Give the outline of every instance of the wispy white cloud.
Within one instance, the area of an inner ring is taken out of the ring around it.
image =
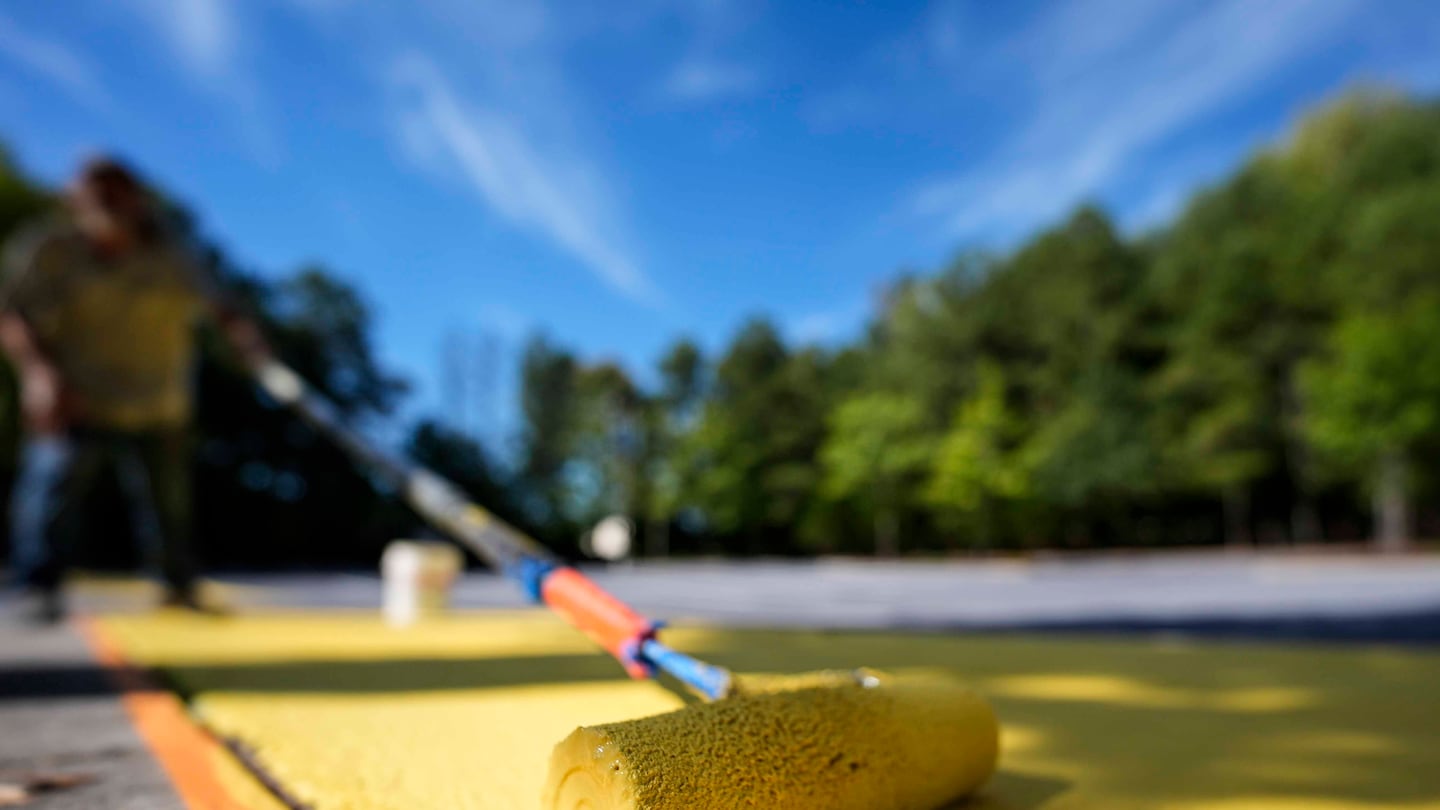
[[[791,326],[789,330],[792,339],[802,344],[821,343],[834,339],[846,324],[842,313],[828,312],[810,313],[799,318]]]
[[[519,311],[507,304],[490,300],[482,305],[477,316],[481,327],[488,332],[512,344],[517,344],[537,330],[537,322],[535,318]]]
[[[237,22],[231,0],[184,0],[180,2],[168,2],[164,0],[132,0],[132,5],[160,33],[187,68],[198,75],[213,78],[224,75],[230,71],[237,51]]]
[[[679,59],[660,79],[658,90],[663,99],[680,104],[702,103],[747,96],[760,89],[764,78],[760,69],[754,63],[754,48],[741,49],[742,39],[754,26],[756,15],[754,5],[743,0],[689,0],[685,2],[658,4],[650,14],[653,19],[672,17],[682,25],[684,49]],[[745,53],[746,59],[735,58],[736,53]]]
[[[939,0],[928,9],[921,34],[921,39],[929,56],[939,63],[953,62],[963,57],[969,50],[967,46],[971,39],[967,18],[967,8],[958,0]]]
[[[129,6],[166,46],[189,80],[203,91],[224,101],[231,113],[230,119],[257,162],[268,165],[277,164],[281,151],[280,140],[263,95],[244,64],[242,27],[238,5],[232,0],[184,0],[180,2],[165,0],[130,0]]]
[[[421,163],[457,171],[493,212],[517,227],[550,240],[573,256],[608,286],[635,301],[658,306],[660,293],[613,237],[613,200],[601,191],[597,172],[578,156],[560,149],[541,151],[517,117],[500,109],[468,104],[459,97],[443,73],[426,57],[414,55],[398,60],[391,73],[397,94],[391,116],[404,148]]]
[[[74,52],[58,43],[23,30],[12,21],[0,17],[0,54],[30,73],[41,77],[66,90],[79,102],[95,109],[110,107],[110,99],[95,77],[95,72],[86,61]]]
[[[759,85],[759,75],[757,71],[741,65],[708,59],[692,59],[678,64],[665,81],[662,88],[666,97],[672,100],[686,102],[701,102],[747,94]]]
[[[1072,0],[1058,6],[1018,37],[1001,43],[997,56],[1016,60],[1030,68],[1029,77],[1039,90],[1058,89],[1105,65],[1107,60],[1144,44],[1157,32],[1163,40],[1166,32],[1159,30],[1185,16],[1185,7],[1179,4],[1142,2],[1134,0]],[[1151,41],[1151,48],[1164,43]]]
[[[864,322],[872,307],[872,301],[867,297],[857,297],[849,302],[830,309],[811,312],[790,322],[786,331],[791,339],[803,344],[820,344],[833,343],[850,337]]]
[[[1056,215],[1138,165],[1146,153],[1209,116],[1252,95],[1289,64],[1340,37],[1361,6],[1351,0],[1318,3],[1301,0],[1278,0],[1262,3],[1233,0],[1183,7],[1192,13],[1177,16],[1174,7],[1117,0],[1073,1],[1002,47],[992,56],[1027,68],[1035,102],[1009,145],[970,171],[925,181],[909,193],[907,206],[913,214],[939,224],[947,236],[1010,235]]]
[[[1172,183],[1154,190],[1141,202],[1135,206],[1124,224],[1131,232],[1142,232],[1153,227],[1162,226],[1181,211],[1192,188],[1187,185]]]

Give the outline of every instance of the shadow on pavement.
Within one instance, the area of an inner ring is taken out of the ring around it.
[[[913,630],[999,634],[1019,632],[1028,633],[1126,635],[1134,636],[1175,635],[1228,640],[1295,641],[1337,643],[1377,643],[1427,646],[1440,644],[1440,605],[1415,610],[1354,616],[1320,615],[1283,616],[1189,617],[1127,617],[1009,622],[1001,624],[986,622],[941,622],[900,619],[897,623],[906,629]]]
[[[1001,768],[976,795],[948,806],[942,810],[1037,810],[1070,787],[1070,782],[1050,776],[1019,771],[1004,767],[1003,762]]]
[[[455,690],[618,680],[625,677],[616,662],[600,653],[592,654],[520,656],[497,658],[407,658],[352,660],[307,660],[205,665],[182,664],[166,667],[162,672],[181,694],[192,695],[200,691],[210,692],[345,693],[384,693]]]
[[[111,695],[118,693],[116,685],[107,671],[95,666],[71,665],[22,664],[18,666],[0,666],[0,702],[15,700],[31,700],[39,698],[80,697]]]

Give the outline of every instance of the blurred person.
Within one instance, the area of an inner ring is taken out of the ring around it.
[[[11,510],[12,564],[28,596],[27,617],[38,622],[58,622],[65,612],[61,586],[87,501],[103,473],[111,469],[119,480],[135,535],[144,545],[147,564],[161,573],[165,605],[207,611],[199,599],[191,537],[190,425],[193,407],[192,368],[197,342],[196,324],[204,315],[214,318],[233,346],[253,362],[269,353],[254,324],[223,299],[202,264],[165,225],[159,207],[138,176],[117,158],[99,157],[85,163],[65,193],[63,210],[56,216],[21,229],[5,250],[5,278],[0,287],[0,344],[16,369],[25,434]]]

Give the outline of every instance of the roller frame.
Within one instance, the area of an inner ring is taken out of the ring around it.
[[[305,421],[398,490],[407,504],[425,521],[472,552],[515,583],[532,602],[545,604],[615,657],[632,678],[649,678],[663,672],[710,701],[728,696],[734,680],[730,672],[670,648],[656,638],[662,623],[644,617],[529,537],[468,499],[457,486],[430,470],[384,451],[346,424],[339,410],[291,369],[274,359],[252,365],[250,370],[258,386],[271,400],[296,412]]]

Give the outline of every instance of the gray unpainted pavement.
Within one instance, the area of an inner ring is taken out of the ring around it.
[[[13,607],[0,611],[0,783],[21,781],[27,774],[82,775],[94,778],[87,784],[38,795],[24,807],[39,810],[181,810],[183,805],[131,725],[105,672],[95,665],[83,640],[72,626],[37,629],[16,623]]]
[[[1393,642],[1440,646],[1440,556],[1377,557],[1182,553],[1131,557],[1063,558],[1026,561],[857,561],[668,562],[621,564],[590,571],[601,584],[654,618],[745,626],[883,629],[908,628],[963,632],[1022,630],[1183,634],[1316,641]],[[42,796],[27,807],[48,810],[167,810],[183,806],[131,727],[103,672],[92,664],[83,640],[70,627],[43,632],[18,627],[11,612],[0,606],[0,773],[34,771],[93,774],[93,784]],[[243,605],[379,609],[381,584],[371,573],[224,575]],[[476,570],[459,581],[453,599],[456,608],[521,608],[526,604],[509,581]],[[83,609],[135,608],[135,601],[82,592],[75,601]]]
[[[1215,637],[1440,644],[1440,556],[1381,557],[1350,555],[1171,553],[1155,555],[978,561],[885,561],[849,560],[725,562],[647,562],[586,569],[602,585],[647,615],[675,621],[702,621],[735,625],[842,629],[1029,630],[1052,632],[1163,632]],[[380,581],[371,573],[238,576],[229,580],[258,588],[267,603],[299,607],[376,608],[380,602]],[[527,604],[512,583],[481,570],[469,572],[457,585],[452,602],[458,608],[523,607]]]

